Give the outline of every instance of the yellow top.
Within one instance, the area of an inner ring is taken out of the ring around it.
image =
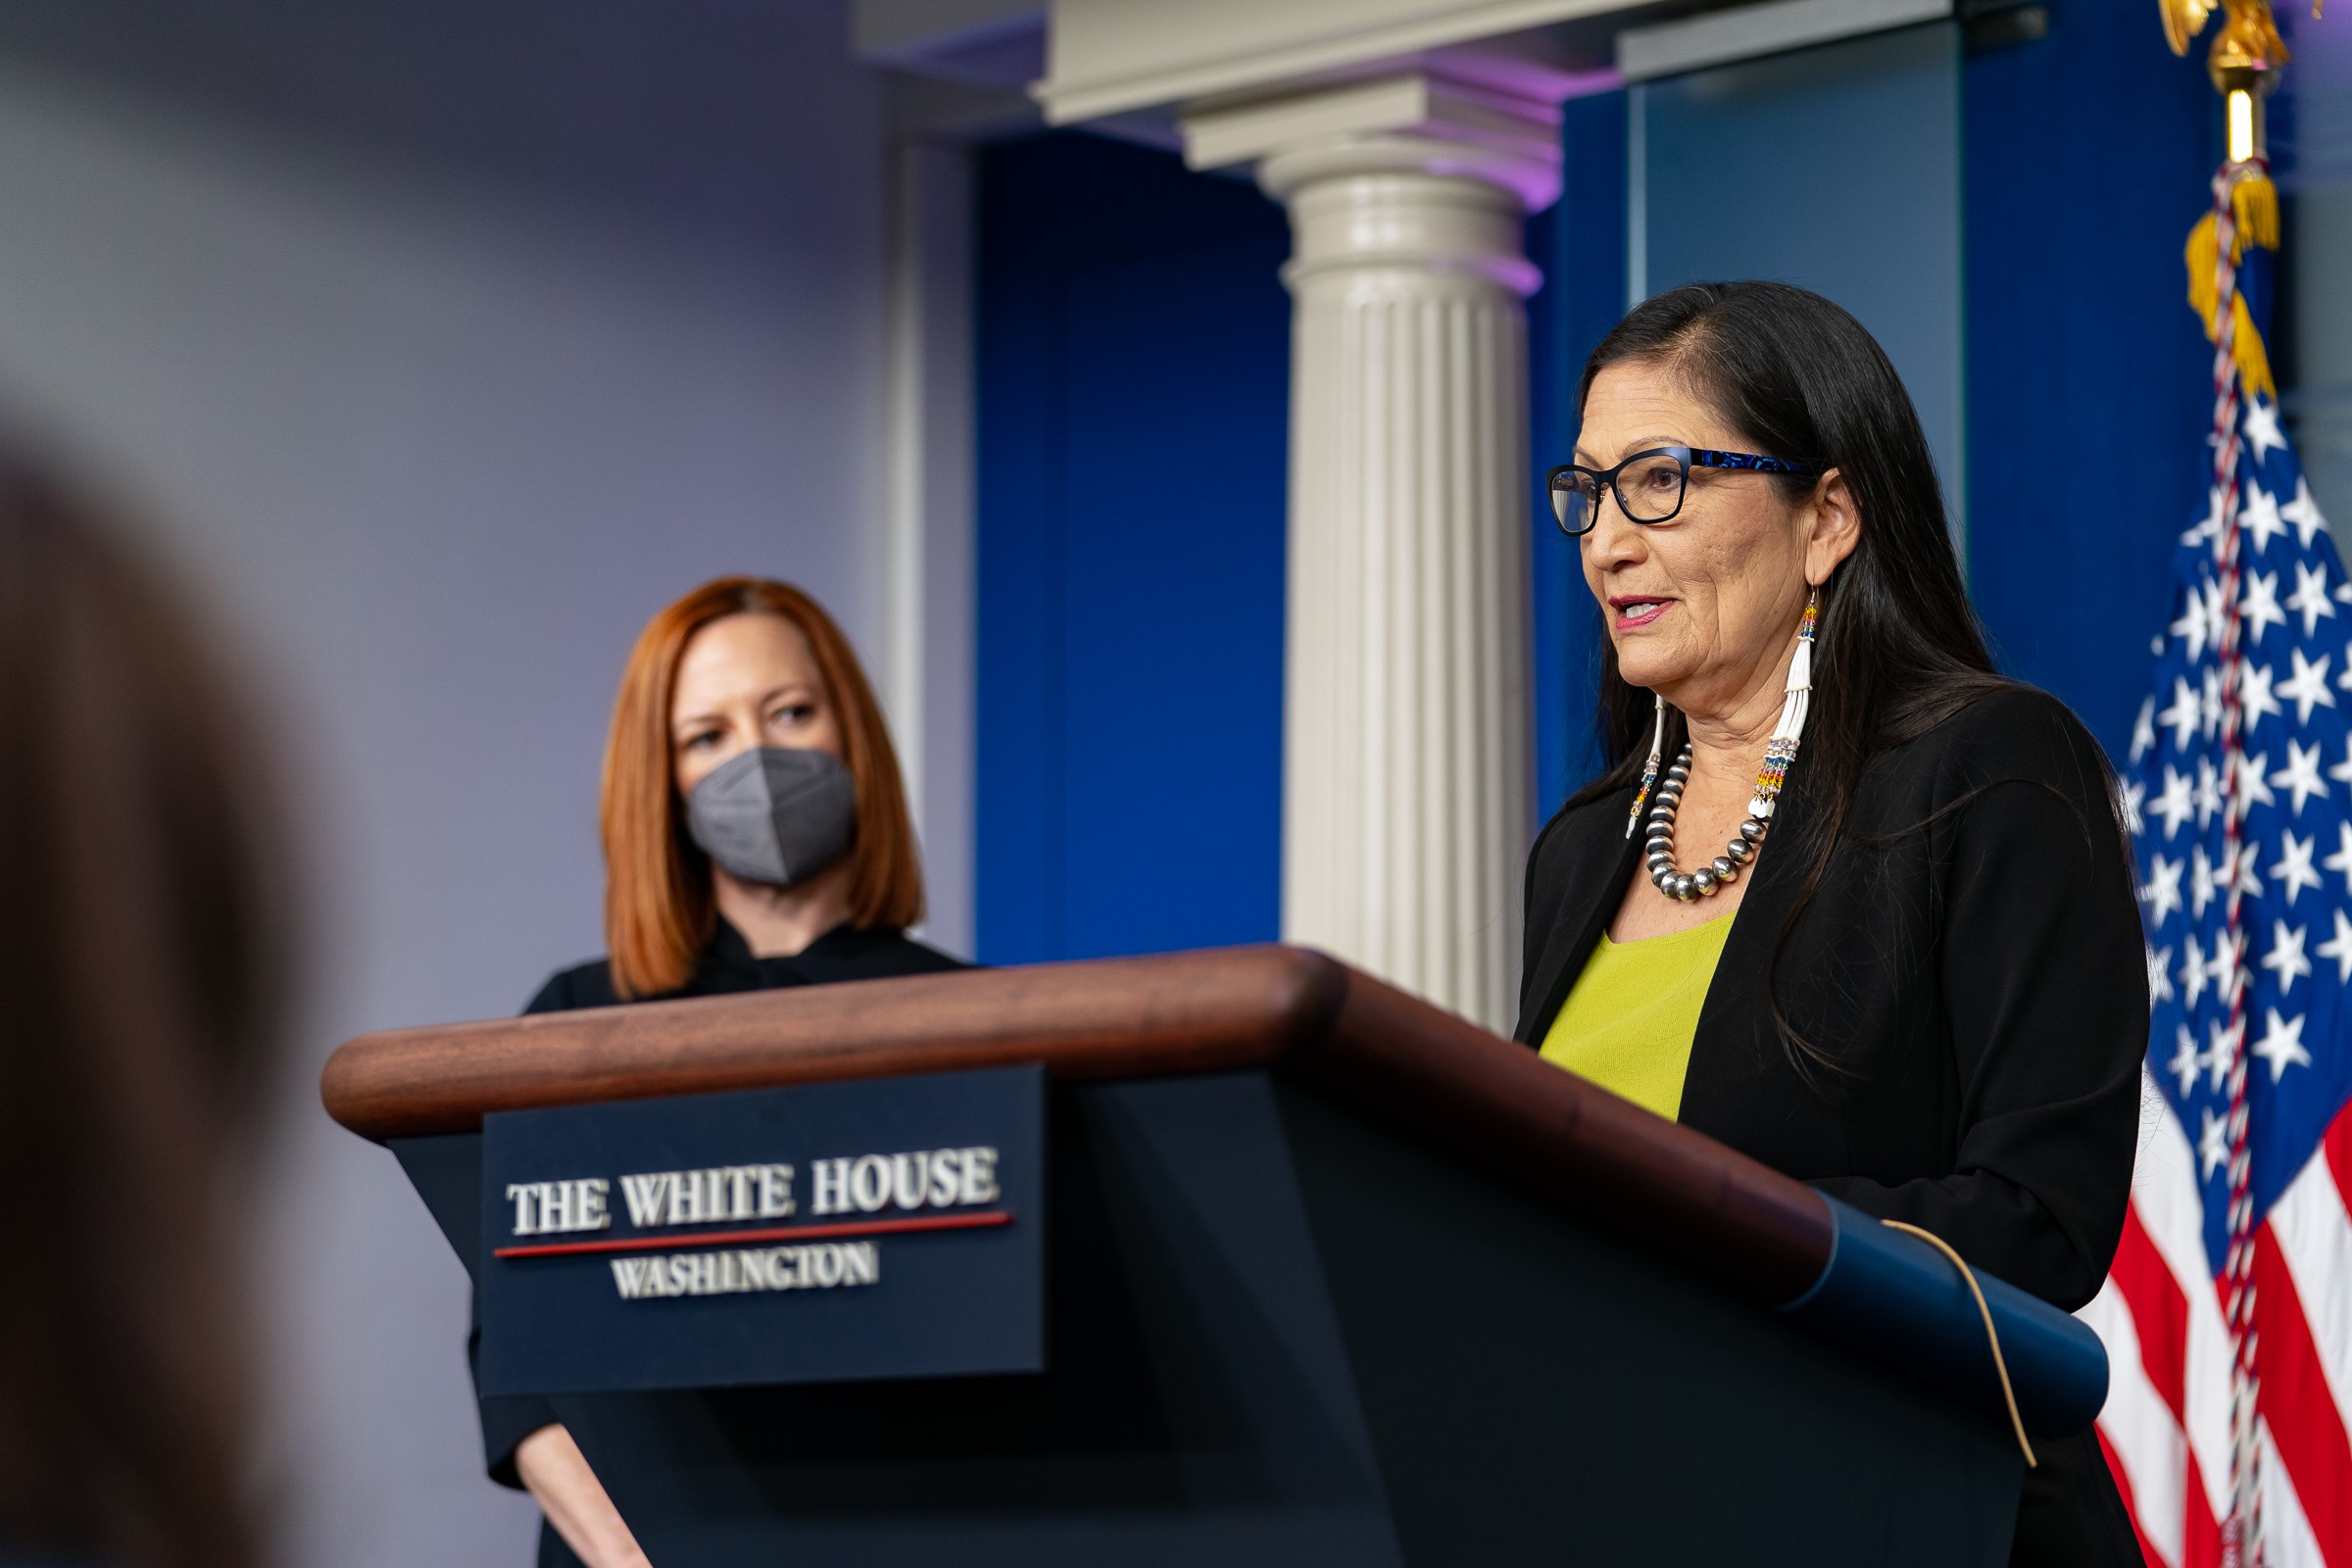
[[[1677,1118],[1701,1007],[1737,911],[1691,929],[1625,944],[1613,943],[1605,932],[1543,1040],[1542,1056],[1669,1119]]]

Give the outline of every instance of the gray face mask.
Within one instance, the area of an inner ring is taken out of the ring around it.
[[[856,823],[856,780],[844,763],[830,753],[801,749],[761,748],[735,756],[700,781],[688,795],[686,815],[690,836],[717,864],[742,880],[787,888],[803,882],[837,859],[852,844]]]

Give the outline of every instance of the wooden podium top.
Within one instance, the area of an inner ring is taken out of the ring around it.
[[[475,1131],[492,1111],[1034,1063],[1065,1082],[1254,1069],[1269,1070],[1685,1262],[1762,1301],[1788,1301],[1820,1278],[1833,1250],[1834,1219],[1819,1194],[1696,1132],[1660,1118],[1544,1061],[1530,1052],[1313,951],[1268,946],[858,982],[368,1034],[341,1046],[322,1073],[322,1101],[339,1124],[371,1139]]]

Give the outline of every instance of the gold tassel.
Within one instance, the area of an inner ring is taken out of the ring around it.
[[[2279,212],[2276,187],[2268,177],[2256,175],[2239,181],[2230,192],[2234,229],[2231,251],[2232,264],[2241,263],[2249,244],[2276,251],[2279,242]],[[2219,324],[2216,320],[2218,250],[2215,216],[2209,212],[2193,226],[2184,249],[2189,304],[2198,316],[2209,341],[2217,340]],[[2234,294],[2231,312],[2231,352],[2246,395],[2276,397],[2276,387],[2266,346],[2254,325],[2243,294]]]
[[[2264,342],[2252,321],[2244,296],[2239,293],[2232,300],[2233,334],[2231,348],[2243,390],[2248,397],[2267,396],[2276,401],[2276,388]]]
[[[2209,341],[2214,339],[2214,319],[2217,297],[2218,247],[2215,216],[2209,212],[2197,221],[2188,238],[2184,255],[2188,283],[2188,302],[2203,325]]]
[[[2245,247],[2251,243],[2276,251],[2279,245],[2280,224],[2278,200],[2275,186],[2267,176],[2257,175],[2241,180],[2232,188],[2231,197],[2236,229],[2232,261],[2242,260]]]

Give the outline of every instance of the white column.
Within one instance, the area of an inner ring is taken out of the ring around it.
[[[1195,162],[1228,161],[1237,147],[1255,157],[1260,184],[1291,211],[1295,253],[1284,273],[1295,300],[1289,534],[1283,893],[1284,939],[1319,947],[1492,1028],[1508,1029],[1516,1009],[1522,864],[1533,823],[1528,648],[1529,469],[1525,299],[1540,279],[1522,251],[1522,218],[1558,192],[1557,114],[1548,107],[1462,94],[1415,74],[1188,118]]]
[[[890,255],[886,301],[883,634],[873,663],[899,756],[923,859],[929,910],[918,936],[956,955],[973,953],[973,618],[970,286],[970,154],[951,143],[906,141],[892,148]]]

